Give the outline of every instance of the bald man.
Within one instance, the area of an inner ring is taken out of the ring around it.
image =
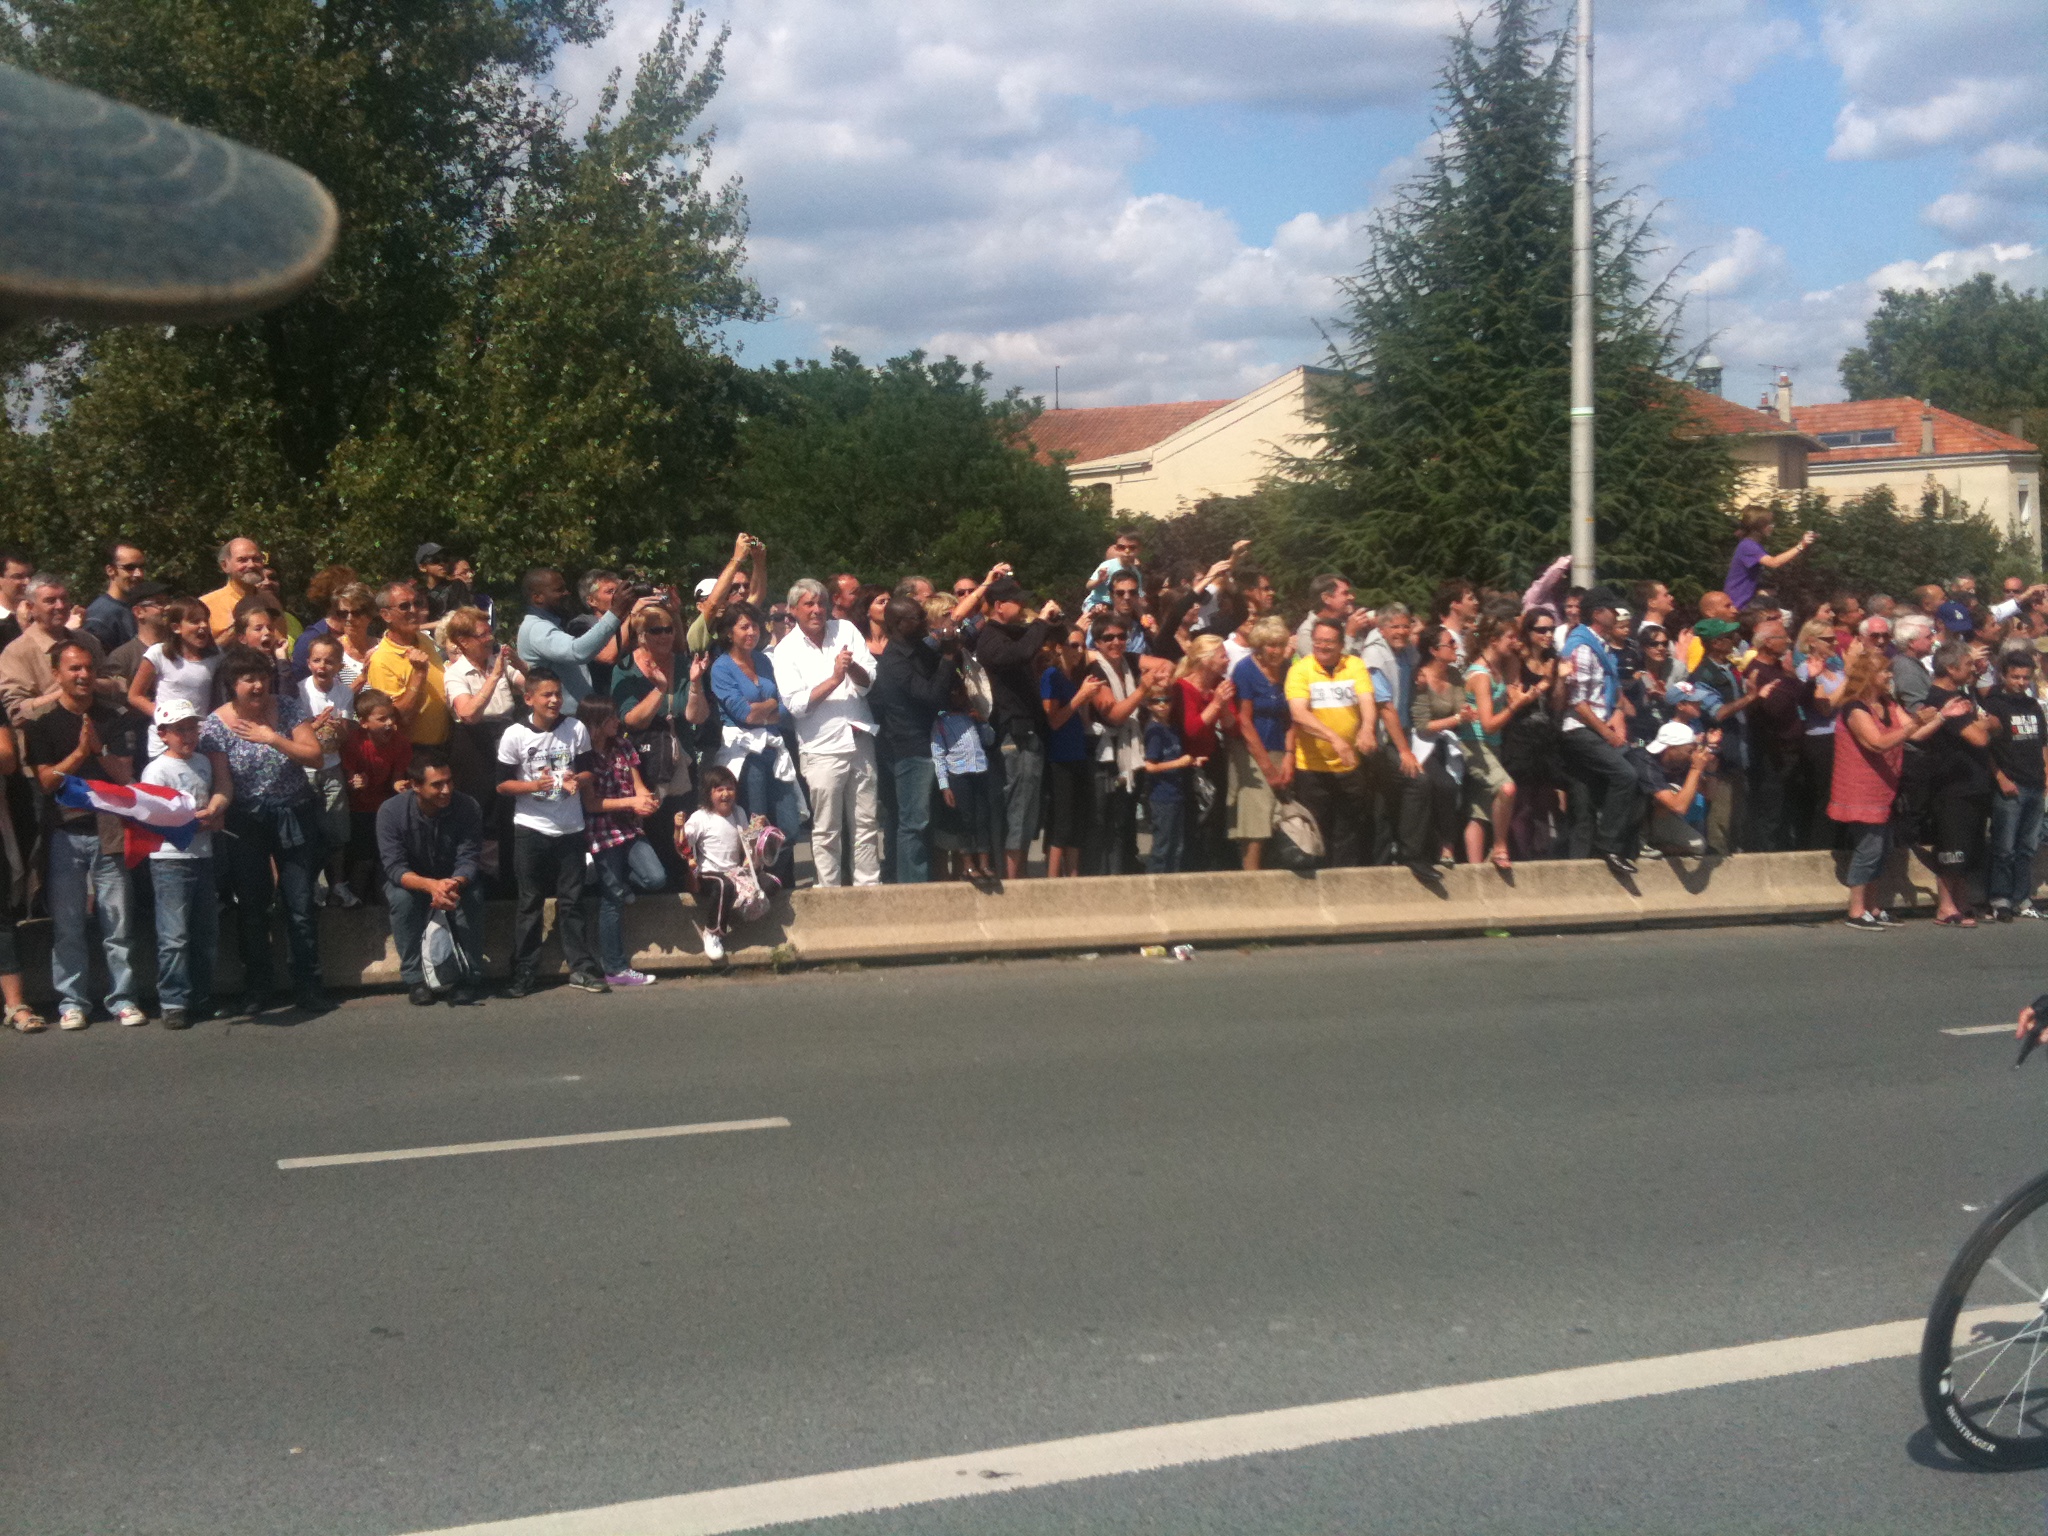
[[[261,548],[254,540],[234,537],[219,547],[218,560],[226,579],[221,587],[202,595],[201,600],[208,609],[211,628],[217,641],[225,640],[233,627],[236,606],[257,590],[263,578],[265,562]]]

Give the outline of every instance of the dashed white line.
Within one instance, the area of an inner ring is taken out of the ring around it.
[[[1940,1032],[1949,1036],[1972,1036],[1996,1034],[2015,1035],[2017,1026],[2012,1022],[1976,1026],[1944,1028]]]
[[[709,1536],[1216,1461],[1762,1380],[1917,1355],[1924,1324],[1916,1319],[1767,1342],[1042,1442],[973,1454],[938,1457],[422,1532],[413,1536]],[[1984,1315],[2005,1317],[2013,1308],[1994,1308]]]
[[[279,1159],[276,1166],[286,1170],[445,1157],[497,1152],[573,1146],[789,1127],[791,1122],[781,1116],[757,1119],[702,1123],[365,1152]]]

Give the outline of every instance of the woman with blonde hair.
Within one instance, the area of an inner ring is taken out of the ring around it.
[[[1893,924],[1888,912],[1872,904],[1873,888],[1892,846],[1892,824],[1906,742],[1930,736],[1941,726],[1938,712],[1925,708],[1917,719],[1893,699],[1890,663],[1875,647],[1856,650],[1848,660],[1845,679],[1836,696],[1837,733],[1827,814],[1852,838],[1852,854],[1842,879],[1849,890],[1847,925],[1860,931],[1878,931]]]
[[[1190,771],[1188,800],[1185,810],[1185,844],[1181,870],[1204,870],[1228,868],[1228,761],[1223,742],[1236,732],[1235,689],[1225,674],[1229,664],[1223,636],[1205,633],[1190,639],[1174,672],[1169,698],[1185,752],[1201,764]]]
[[[1293,632],[1283,619],[1268,615],[1254,620],[1243,632],[1250,653],[1231,670],[1238,728],[1229,748],[1229,784],[1230,836],[1242,845],[1241,866],[1248,871],[1262,868],[1264,846],[1273,835],[1278,798],[1291,790],[1294,772],[1294,724],[1285,692],[1287,673],[1293,659]]]
[[[1799,662],[1794,673],[1800,681],[1801,761],[1791,800],[1795,808],[1788,817],[1788,827],[1794,834],[1796,848],[1827,849],[1834,839],[1825,810],[1831,792],[1839,700],[1845,681],[1844,663],[1836,652],[1836,630],[1831,618],[1817,616],[1800,628],[1797,643]]]

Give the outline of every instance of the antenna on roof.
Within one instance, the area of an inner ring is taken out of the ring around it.
[[[1055,365],[1055,410],[1060,409],[1060,365]]]

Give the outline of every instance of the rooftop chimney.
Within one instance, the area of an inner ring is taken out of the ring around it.
[[[1789,373],[1782,371],[1778,374],[1776,412],[1783,424],[1789,425],[1793,424],[1793,388]]]
[[[1920,453],[1922,457],[1932,457],[1935,453],[1935,420],[1930,400],[1923,403],[1920,423]]]
[[[2009,423],[2009,435],[2018,438],[2024,438],[2024,416],[2016,411],[2011,417]]]

